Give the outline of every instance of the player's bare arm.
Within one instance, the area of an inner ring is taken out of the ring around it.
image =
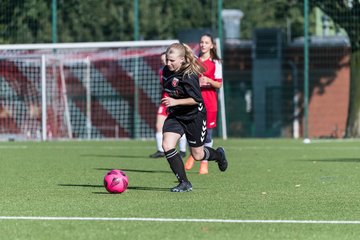
[[[218,89],[222,87],[222,82],[215,81],[210,78],[209,78],[205,76],[201,76],[199,79],[200,87],[204,88],[209,87],[209,88],[211,87],[217,89]]]
[[[180,105],[194,105],[199,104],[192,98],[176,99],[169,97],[164,97],[166,98],[162,98],[162,102],[166,107],[170,107]]]

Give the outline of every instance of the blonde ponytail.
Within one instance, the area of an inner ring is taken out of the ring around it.
[[[171,52],[172,49],[175,49],[179,51],[179,55],[185,59],[185,60],[180,69],[184,74],[184,75],[188,75],[195,74],[198,76],[202,74],[202,73],[206,71],[205,67],[197,60],[197,58],[190,47],[186,44],[180,43],[172,43],[168,48],[166,52],[167,53]]]

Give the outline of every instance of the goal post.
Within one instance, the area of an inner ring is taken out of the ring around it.
[[[0,45],[0,139],[7,139],[11,138],[37,140],[66,139],[94,139],[127,138],[146,139],[155,137],[157,107],[160,105],[161,91],[159,72],[161,66],[160,55],[171,44],[179,40],[155,40],[149,41],[80,43],[28,44]],[[188,44],[195,50],[199,44]],[[223,101],[223,93],[221,93],[220,102]]]
[[[60,82],[63,87],[61,89],[61,94],[64,104],[65,116],[66,126],[68,126],[67,130],[69,139],[72,139],[73,134],[72,133],[72,128],[71,124],[69,107],[68,103],[66,86],[65,82],[64,69],[63,63],[60,63],[60,69],[59,67],[60,75]]]
[[[223,78],[223,81],[222,86],[219,90],[218,101],[219,99],[221,125],[221,135],[224,140],[227,139],[227,128],[226,119],[225,102],[224,85],[225,83]],[[221,60],[222,56],[222,52],[221,47],[220,40],[221,39],[217,38],[215,40],[217,48],[217,53]],[[222,72],[224,69],[225,68],[222,68]],[[224,77],[224,74],[223,75]]]
[[[179,40],[161,40],[155,41],[78,43],[48,44],[28,44],[0,45],[0,139],[31,139],[35,140],[60,139],[145,138],[153,138],[155,133],[156,112],[160,102],[161,90],[159,75],[160,61],[160,55],[171,44]]]
[[[42,108],[41,115],[41,124],[42,128],[41,129],[42,135],[42,139],[45,140],[47,139],[47,111],[45,106],[47,106],[46,95],[46,58],[44,54],[41,57],[41,67],[40,65],[41,73],[41,110]]]

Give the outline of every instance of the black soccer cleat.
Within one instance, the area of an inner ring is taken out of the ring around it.
[[[181,181],[183,182],[180,182],[177,186],[170,189],[171,192],[187,192],[192,191],[192,186],[190,182],[186,181]]]
[[[219,156],[221,156],[219,160],[217,160],[218,166],[220,170],[220,171],[225,172],[228,166],[228,162],[226,158],[225,151],[223,147],[220,147],[215,150],[221,155]]]
[[[165,156],[165,153],[160,151],[159,151],[155,152],[155,153],[150,155],[149,157],[154,158],[160,158]]]

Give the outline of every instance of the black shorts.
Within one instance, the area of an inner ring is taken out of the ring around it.
[[[197,117],[193,120],[180,120],[174,117],[170,114],[165,121],[163,127],[163,133],[168,132],[172,132],[177,133],[181,135],[185,134],[188,143],[190,147],[199,147],[204,145],[207,133],[206,122],[206,113],[198,112]]]

